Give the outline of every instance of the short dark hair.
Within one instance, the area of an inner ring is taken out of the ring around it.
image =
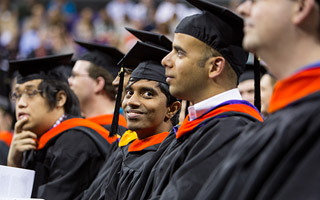
[[[168,85],[164,83],[158,82],[158,87],[160,88],[161,92],[165,94],[166,98],[167,98],[166,105],[168,107],[173,103],[177,101],[182,101],[178,99],[170,94],[169,90],[169,86]],[[177,125],[179,122],[179,120],[180,108],[175,115],[170,119],[173,126]],[[130,78],[129,82],[131,82],[130,85],[131,85],[140,80],[144,80],[145,79]]]
[[[226,74],[227,79],[229,83],[232,87],[236,87],[237,86],[239,77],[237,75],[235,71],[227,60],[225,58],[225,65],[224,74]],[[204,67],[205,64],[208,59],[212,57],[219,57],[217,56],[223,57],[223,55],[216,50],[209,46],[210,45],[205,44],[205,50],[204,50],[202,59],[200,60],[198,64],[200,67]]]
[[[75,116],[81,116],[81,113],[79,101],[77,97],[70,87],[67,83],[63,81],[53,80],[41,80],[43,81],[39,84],[38,88],[41,92],[41,96],[45,98],[46,99],[51,110],[54,109],[57,103],[57,93],[60,91],[64,91],[66,95],[66,103],[64,104],[64,108],[65,114]]]
[[[104,89],[107,94],[107,95],[111,100],[115,100],[115,97],[116,93],[115,88],[112,84],[114,78],[107,70],[100,66],[94,64],[90,62],[90,65],[88,71],[90,77],[94,79],[97,79],[98,77],[102,77],[105,81]]]
[[[158,85],[161,91],[164,93],[167,98],[167,107],[168,107],[173,103],[177,101],[181,101],[180,102],[182,101],[178,99],[170,94],[169,90],[169,86],[167,84],[159,82]],[[175,115],[170,119],[173,126],[177,125],[179,122],[179,118],[180,110],[182,109],[179,109]]]

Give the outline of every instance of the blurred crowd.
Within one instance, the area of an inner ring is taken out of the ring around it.
[[[113,45],[125,52],[133,45],[129,42],[133,37],[126,32],[124,27],[130,27],[143,30],[159,32],[171,38],[173,30],[176,25],[183,17],[198,12],[195,8],[188,7],[187,4],[178,2],[178,0],[168,0],[157,3],[153,0],[141,0],[137,1],[127,0],[116,0],[106,1],[105,6],[97,10],[90,7],[90,5],[78,8],[75,1],[67,0],[52,0],[45,4],[43,1],[31,0],[23,0],[13,4],[10,0],[2,0],[0,4],[0,35],[1,57],[14,59],[18,58],[37,57],[53,54],[60,54],[81,51],[74,48],[73,38],[81,40]]]

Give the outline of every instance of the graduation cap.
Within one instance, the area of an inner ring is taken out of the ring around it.
[[[260,84],[260,80],[262,76],[262,75],[266,73],[265,64],[264,62],[260,62],[260,61],[254,54],[250,53],[249,56],[246,66],[245,72],[242,73],[239,79],[239,83],[248,80],[254,80],[254,93],[255,91],[254,98],[254,104],[259,111],[260,111],[261,107],[261,99]]]
[[[154,45],[154,46],[158,46],[167,50],[171,51],[172,49],[172,41],[165,36],[165,35],[157,33],[146,31],[133,29],[131,28],[126,27],[124,28],[136,37],[143,42]]]
[[[248,57],[248,53],[242,48],[242,42],[244,34],[243,31],[243,21],[241,17],[226,8],[220,6],[213,3],[201,0],[187,0],[187,1],[204,12],[200,14],[196,14],[185,18],[180,22],[175,31],[175,33],[180,33],[189,35],[194,37],[205,43],[217,51],[229,62],[231,66],[239,77],[241,73],[245,70],[245,65]]]
[[[70,62],[73,54],[64,54],[62,55],[58,55],[48,56],[40,58],[34,58],[19,60],[13,60],[9,61],[9,72],[11,75],[16,71],[18,71],[17,79],[17,83],[22,83],[36,79],[46,79],[59,80],[67,82],[67,80],[71,72]]]
[[[138,79],[146,79],[164,83],[166,84],[165,69],[161,64],[161,60],[170,52],[168,50],[149,44],[138,41],[136,43],[129,51],[120,61],[118,64],[121,68],[120,73],[119,72],[120,78],[119,85],[113,119],[110,134],[111,136],[116,134],[118,128],[119,108],[120,110],[121,101],[123,86],[124,74],[123,67],[127,67],[133,69],[133,71],[130,77]]]
[[[77,40],[74,40],[76,43],[83,47],[88,51],[82,55],[77,59],[80,60],[85,60],[93,63],[98,66],[100,66],[104,68],[109,72],[111,73],[113,77],[116,77],[118,72],[119,72],[119,67],[116,65],[119,61],[124,55],[124,54],[114,47],[91,43],[89,43]]]

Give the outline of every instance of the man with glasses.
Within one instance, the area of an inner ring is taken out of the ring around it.
[[[79,41],[75,41],[76,43],[85,48],[87,52],[80,56],[77,60],[73,68],[71,77],[68,80],[71,88],[77,96],[79,100],[82,113],[86,119],[90,120],[103,126],[110,131],[114,112],[116,91],[112,83],[120,68],[117,66],[117,62],[124,56],[119,50],[113,47]],[[120,115],[118,123],[119,124],[117,133],[122,134],[126,129],[126,122],[123,116]]]
[[[16,116],[17,120],[14,130],[14,135],[9,152],[8,161],[8,166],[32,169],[36,171],[32,197],[37,197],[47,199],[73,199],[89,186],[95,177],[104,162],[109,150],[110,144],[117,140],[117,137],[109,137],[109,132],[101,126],[88,120],[80,118],[80,110],[79,103],[77,98],[70,88],[67,82],[67,71],[65,66],[69,64],[71,60],[72,54],[53,56],[15,61],[10,61],[10,72],[18,71],[17,83],[13,89],[12,99],[15,103]]]
[[[237,200],[260,199],[320,199],[319,185],[320,181],[320,125],[319,121],[320,115],[320,28],[320,0],[257,0],[255,1],[245,1],[238,7],[238,11],[244,18],[245,24],[244,28],[245,34],[243,42],[244,47],[260,56],[267,63],[266,67],[278,81],[275,86],[269,106],[269,116],[264,123],[248,129],[243,136],[235,145],[220,167],[212,174],[205,186],[199,194],[197,199],[233,199]]]

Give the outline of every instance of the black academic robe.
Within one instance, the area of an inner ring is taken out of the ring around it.
[[[196,192],[200,190],[209,173],[218,165],[228,152],[231,146],[239,135],[243,128],[249,124],[257,122],[262,119],[261,115],[250,105],[242,101],[230,101],[222,104],[214,108],[209,112],[198,118],[198,122],[195,126],[191,127],[180,136],[179,132],[189,128],[182,124],[177,132],[173,132],[164,140],[156,154],[149,162],[149,166],[144,171],[141,178],[132,190],[128,199],[194,199]],[[238,111],[234,111],[234,103],[236,107]]]
[[[165,133],[160,133],[141,140],[137,139],[130,144],[122,148],[123,155],[123,159],[121,168],[121,172],[118,183],[116,188],[117,190],[117,196],[114,198],[106,195],[106,199],[112,199],[125,200],[129,198],[130,192],[134,186],[140,178],[144,169],[157,150],[163,140],[168,136],[169,132],[163,132]]]
[[[0,164],[2,165],[6,165],[7,163],[7,158],[10,146],[13,136],[13,134],[11,132],[7,131],[0,131]]]
[[[87,118],[87,119],[96,123],[102,126],[109,131],[111,131],[111,127],[114,114],[106,114],[104,115],[97,116],[95,117]],[[127,127],[126,119],[121,115],[119,115],[118,128],[117,134],[121,135],[127,130],[126,126]]]
[[[320,182],[320,114],[320,67],[317,72],[312,70],[304,76],[297,74],[290,80],[285,82],[283,89],[277,92],[276,87],[273,97],[280,94],[276,101],[270,102],[270,106],[274,104],[277,107],[264,123],[256,126],[250,129],[246,129],[244,133],[234,146],[225,160],[211,175],[197,196],[198,200],[202,199],[249,200],[253,199],[278,200],[283,200],[320,199],[320,192],[319,188]],[[311,93],[293,101],[289,100],[300,93]],[[317,89],[319,92],[312,92]]]
[[[32,169],[36,171],[32,197],[36,197],[43,198],[48,200],[53,199],[73,199],[89,186],[97,174],[110,150],[111,144],[118,138],[108,138],[109,132],[101,126],[87,120],[79,118],[72,118],[64,121],[44,134],[39,138],[37,150],[27,152],[24,157],[23,164],[24,168]]]
[[[0,140],[0,165],[6,165],[7,163],[7,159],[9,148],[9,146],[4,142]]]
[[[116,186],[119,178],[121,165],[122,161],[122,153],[119,147],[117,147],[117,142],[114,148],[115,148],[113,152],[110,156],[104,163],[95,179],[93,181],[89,188],[85,190],[82,194],[77,197],[76,199],[88,200],[101,200],[105,198],[106,190],[107,187],[113,187],[114,189],[110,191],[116,191]],[[115,196],[115,192],[113,192],[110,196]]]
[[[122,164],[123,154],[122,150],[118,146],[120,143],[120,146],[125,146],[138,137],[136,135],[133,131],[127,131],[121,138],[120,142],[113,143],[113,152],[103,165],[99,172],[97,176],[88,189],[83,192],[82,194],[77,197],[77,199],[88,200],[98,200],[105,199],[106,196],[115,198],[116,194],[116,188],[120,175],[121,166]],[[113,198],[108,198],[111,199]]]

